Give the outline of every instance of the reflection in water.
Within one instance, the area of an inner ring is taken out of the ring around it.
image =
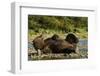
[[[84,39],[80,40],[79,39],[79,44],[78,44],[80,52],[81,51],[88,51],[88,40]]]

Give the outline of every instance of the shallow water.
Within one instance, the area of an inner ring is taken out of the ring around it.
[[[80,52],[81,51],[88,51],[88,40],[84,39],[80,39],[82,40],[79,40],[79,44],[78,44]]]

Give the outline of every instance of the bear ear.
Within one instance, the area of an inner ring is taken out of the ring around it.
[[[54,34],[52,37],[53,40],[56,40],[60,37],[56,34]]]

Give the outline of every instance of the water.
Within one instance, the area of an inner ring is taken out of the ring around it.
[[[32,43],[28,42],[28,48],[32,49],[33,47]]]
[[[79,40],[79,44],[78,44],[80,52],[81,51],[88,51],[88,40],[84,39],[80,39],[82,40]]]
[[[82,40],[79,40],[79,45],[82,46],[86,46],[88,44],[88,40],[84,39],[80,39]]]

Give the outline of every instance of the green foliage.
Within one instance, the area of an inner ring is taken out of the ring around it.
[[[49,16],[35,15],[29,15],[28,18],[28,24],[29,34],[30,36],[34,35],[38,33],[43,33],[47,34],[56,33],[65,33],[63,34],[70,32],[76,33],[77,35],[77,32],[79,36],[83,38],[87,38],[88,24],[88,17],[78,17],[64,16]]]

